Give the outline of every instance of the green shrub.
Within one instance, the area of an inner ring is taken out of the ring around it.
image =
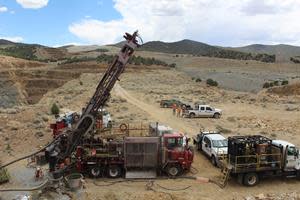
[[[174,68],[177,66],[175,65],[177,64],[173,63],[169,65],[169,67]]]
[[[207,79],[206,84],[212,86],[218,86],[218,82],[213,80],[214,79]]]
[[[266,82],[263,84],[263,88],[269,88],[270,87],[270,83],[268,82]]]
[[[1,49],[0,50],[0,54],[3,55],[10,56],[14,57],[19,58],[30,60],[37,60],[37,56],[35,55],[36,49],[34,45],[16,45],[18,46],[9,47]]]
[[[279,81],[275,81],[273,82],[274,86],[279,86]]]
[[[53,103],[52,107],[51,108],[51,112],[54,116],[55,115],[59,114],[60,111],[59,108],[56,103]]]
[[[289,81],[287,80],[283,80],[281,84],[282,85],[288,85],[289,83]]]
[[[62,64],[69,64],[81,62],[91,61],[95,61],[96,59],[97,58],[89,57],[74,57],[70,58],[66,58],[68,59],[60,63],[60,64],[64,65]]]
[[[198,78],[194,81],[197,82],[202,82],[201,78]]]

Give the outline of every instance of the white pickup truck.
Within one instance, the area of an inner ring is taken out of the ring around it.
[[[222,114],[222,110],[220,109],[214,108],[208,105],[198,105],[192,110],[184,110],[186,111],[182,114],[186,117],[194,118],[197,117],[207,117],[220,118],[220,117]]]
[[[213,165],[215,166],[219,166],[219,161],[224,158],[227,155],[228,143],[227,139],[222,135],[220,133],[212,132],[200,132],[194,139],[194,145],[196,145],[197,149],[205,154],[210,158]]]

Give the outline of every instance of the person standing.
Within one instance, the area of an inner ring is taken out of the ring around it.
[[[177,117],[180,117],[181,115],[182,110],[180,106],[178,106],[177,111]]]
[[[173,112],[174,117],[175,116],[177,108],[176,104],[174,103],[172,106]]]
[[[186,106],[184,104],[182,107],[181,117],[185,117],[184,116],[186,110]]]

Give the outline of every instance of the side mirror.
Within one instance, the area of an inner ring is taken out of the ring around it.
[[[297,149],[294,154],[294,156],[298,158],[299,156],[299,150]]]

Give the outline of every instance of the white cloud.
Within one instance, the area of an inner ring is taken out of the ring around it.
[[[104,21],[90,18],[75,22],[69,26],[69,31],[85,42],[102,44],[113,43],[121,40],[121,35],[125,32],[132,32],[137,29],[139,29],[144,41],[154,40],[173,41],[180,40],[186,38],[205,42],[218,45],[231,45],[235,46],[253,43],[283,43],[296,44],[300,45],[300,23],[297,22],[300,17],[300,0],[290,0],[286,1],[278,0],[199,0],[154,0],[150,1],[146,0],[140,0],[138,4],[135,0],[114,0],[114,8],[121,14],[122,18],[118,20]]]
[[[24,39],[23,38],[19,36],[15,36],[11,37],[0,36],[0,39],[8,40],[14,42],[22,42]]]
[[[8,8],[4,6],[0,6],[0,13],[3,12],[7,12],[8,10]]]
[[[23,8],[30,9],[37,9],[47,6],[49,0],[16,0],[16,2],[20,4]]]

